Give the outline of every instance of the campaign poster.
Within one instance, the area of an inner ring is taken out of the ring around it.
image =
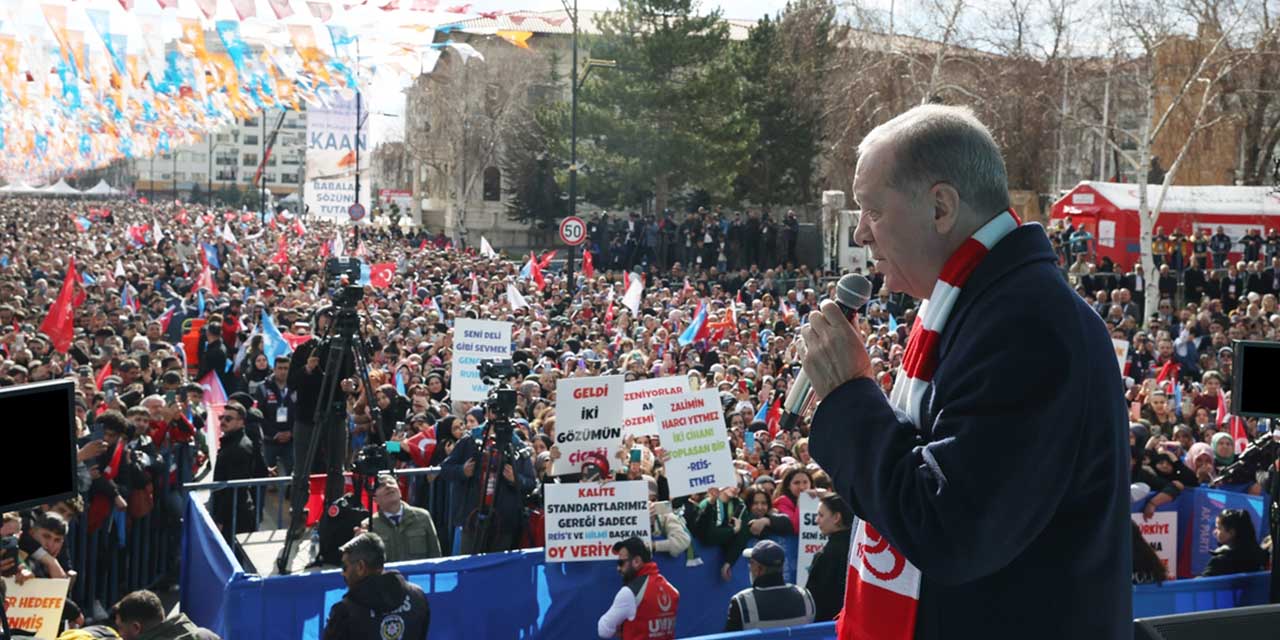
[[[479,373],[480,360],[508,360],[511,356],[511,343],[512,324],[507,322],[458,318],[454,327],[450,393],[453,400],[476,402],[486,400],[490,389],[484,382]]]
[[[800,518],[800,524],[797,566],[797,577],[796,584],[802,587],[807,584],[808,576],[815,555],[824,548],[827,542],[827,537],[821,533],[817,524],[818,507],[821,500],[806,493],[801,493],[798,506],[798,511]]]
[[[14,578],[3,578],[6,590],[5,611],[11,629],[17,629],[34,633],[36,638],[57,639],[65,601],[70,583],[70,579],[33,578],[18,586]]]
[[[1117,359],[1122,377],[1124,374],[1130,344],[1128,341],[1119,339],[1112,339],[1114,352]]]
[[[327,104],[309,105],[307,111],[306,182],[304,188],[304,199],[309,215],[342,221],[349,220],[348,209],[356,200],[355,186],[358,155],[361,170],[367,169],[370,156],[368,121],[364,122],[357,137],[356,131],[357,113],[355,95],[345,98],[337,92],[327,92],[324,97]],[[360,203],[367,208],[371,207],[369,178],[360,183]]]
[[[705,491],[709,488],[735,486],[737,482],[728,443],[728,436],[718,389],[704,389],[683,396],[669,397],[657,403],[661,441],[669,456],[665,466],[672,498],[686,496]]]
[[[553,464],[552,475],[562,475],[580,472],[582,463],[598,453],[611,467],[610,471],[616,471],[617,460],[614,454],[623,441],[622,430],[624,375],[558,379],[556,389],[556,423],[555,444],[560,454]]]
[[[667,397],[680,396],[692,391],[687,376],[670,376],[626,382],[624,388],[624,409],[623,436],[653,436],[661,434],[655,409],[657,402]]]
[[[1160,560],[1164,563],[1168,576],[1173,577],[1177,575],[1177,511],[1157,511],[1150,520],[1146,520],[1143,513],[1135,513],[1131,514],[1132,519],[1138,526],[1145,541],[1152,546]]]
[[[647,481],[638,480],[606,483],[573,483],[544,485],[546,538],[545,545],[545,562],[574,562],[612,560],[614,556],[612,548],[615,543],[635,536],[649,543],[650,531]]]

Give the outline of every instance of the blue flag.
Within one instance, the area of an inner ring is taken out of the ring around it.
[[[292,353],[292,348],[282,335],[269,314],[264,309],[262,313],[261,328],[263,354],[267,356],[269,364],[273,366],[277,358]]]
[[[209,264],[213,269],[217,270],[221,268],[217,250],[215,246],[209,243],[202,243],[202,246]]]
[[[370,266],[362,260],[361,263],[361,273],[360,278],[357,284],[361,286],[371,286],[370,273]]]
[[[206,304],[203,289],[198,291],[197,298],[197,316],[203,318]]]
[[[82,278],[84,285],[88,286],[96,284],[96,280],[87,272],[82,272]]]
[[[682,346],[687,346],[694,342],[706,320],[706,306],[701,304],[693,321],[679,337],[677,342]]]
[[[898,326],[896,319],[893,314],[889,314],[888,326],[890,332],[897,332]]]
[[[404,384],[403,377],[399,371],[394,373],[395,382],[395,386],[397,394],[401,396],[406,396],[408,395]]]
[[[754,415],[753,421],[760,421],[762,422],[767,421],[767,415],[769,406],[769,402],[764,402],[761,406],[759,410],[755,416]]]

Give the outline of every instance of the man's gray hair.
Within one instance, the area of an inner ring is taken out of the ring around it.
[[[894,145],[894,166],[890,171],[890,185],[902,193],[916,188],[927,188],[938,182],[947,182],[957,190],[962,201],[980,217],[989,218],[1009,208],[1008,179],[1002,155],[989,130],[968,107],[929,104],[914,107],[872,130],[859,145],[859,157],[863,156],[871,146],[885,142]]]
[[[377,534],[370,532],[366,532],[352,539],[340,547],[340,551],[348,556],[350,563],[363,562],[369,569],[379,570],[384,566],[386,554],[385,544]]]

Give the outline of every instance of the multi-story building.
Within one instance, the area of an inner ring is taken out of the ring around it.
[[[254,178],[265,152],[265,145],[282,114],[282,109],[269,109],[213,133],[202,142],[178,147],[170,152],[133,160],[134,188],[138,194],[159,197],[175,197],[196,202],[206,202],[211,191],[215,200],[229,200],[225,192],[238,191],[242,195],[234,199],[257,198],[253,194],[262,183],[254,183]],[[300,191],[305,175],[306,113],[284,110],[277,137],[265,167],[266,187],[277,200]]]

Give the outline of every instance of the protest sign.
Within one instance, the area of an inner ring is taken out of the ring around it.
[[[651,539],[648,506],[648,484],[644,480],[604,483],[544,484],[546,537],[545,548],[545,562],[572,562],[610,560],[614,558],[613,544],[632,537],[638,537],[647,542]]]
[[[664,398],[683,395],[692,390],[687,376],[671,376],[639,380],[626,382],[624,388],[623,436],[659,435],[661,430],[659,426],[655,409],[656,403]]]
[[[480,361],[488,359],[504,360],[511,358],[511,323],[505,322],[458,318],[454,330],[451,375],[451,398],[455,401],[482,401],[486,399],[490,388],[481,379],[478,367]]]
[[[1130,515],[1139,528],[1143,538],[1155,550],[1156,554],[1166,567],[1167,574],[1171,579],[1177,575],[1177,511],[1161,511],[1154,514],[1150,520],[1145,520],[1143,513],[1134,513]]]
[[[24,630],[35,634],[37,638],[56,638],[59,634],[59,627],[70,580],[65,578],[57,579],[33,578],[18,586],[14,578],[3,578],[6,590],[5,611],[11,628]]]
[[[553,476],[579,472],[583,463],[591,458],[590,454],[598,454],[610,465],[618,464],[613,455],[623,441],[622,430],[624,375],[557,380],[556,390],[556,427],[555,442],[560,454],[553,464]]]
[[[797,565],[797,574],[796,585],[803,587],[807,584],[808,575],[816,553],[824,548],[827,542],[827,537],[821,533],[817,524],[818,507],[821,500],[806,493],[800,493],[798,511],[800,518],[800,526]]]
[[[663,445],[670,456],[665,465],[672,498],[686,496],[705,491],[712,487],[736,486],[737,482],[728,445],[728,440],[723,411],[718,390],[706,389],[679,396],[665,398],[656,404],[661,429],[660,436]]]

